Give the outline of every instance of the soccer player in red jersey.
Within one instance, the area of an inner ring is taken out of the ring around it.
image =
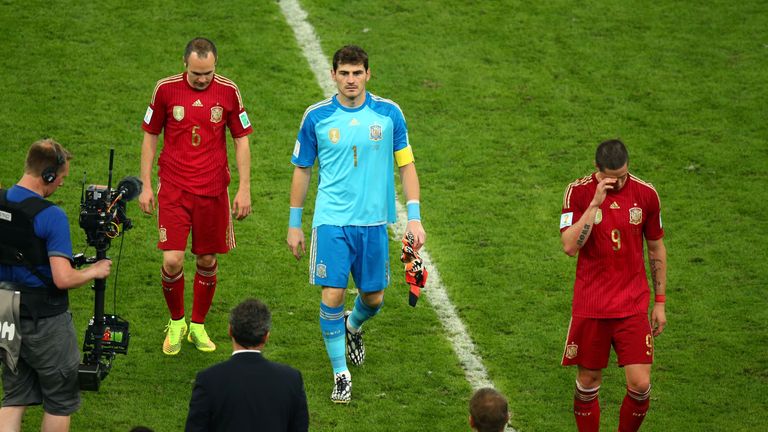
[[[217,254],[226,253],[235,246],[232,217],[241,220],[251,213],[250,180],[250,153],[248,136],[252,130],[238,87],[230,80],[215,73],[217,50],[212,41],[196,37],[187,44],[184,55],[185,72],[159,80],[156,85],[142,125],[144,132],[141,160],[141,177],[144,187],[139,197],[139,204],[144,213],[151,214],[158,206],[159,248],[163,251],[162,288],[171,317],[166,332],[163,353],[175,356],[180,350],[184,336],[200,350],[206,352],[216,350],[205,329],[204,322],[212,301],[217,281]],[[192,234],[192,252],[196,257],[197,270],[194,281],[194,297],[190,325],[185,321],[183,261],[190,229]],[[228,187],[230,181],[225,134],[228,127],[234,140],[239,186],[230,210]],[[152,167],[157,150],[158,134],[164,133],[162,149],[159,159],[157,202],[151,184]]]
[[[666,256],[658,195],[654,187],[628,172],[629,155],[625,146],[620,140],[608,140],[598,146],[595,158],[596,172],[569,184],[565,192],[560,223],[561,239],[565,253],[571,256],[578,255],[571,320],[562,361],[562,365],[578,365],[574,403],[574,413],[579,431],[598,431],[600,415],[598,393],[602,380],[602,369],[607,367],[611,346],[616,350],[619,366],[624,367],[627,391],[620,410],[619,432],[638,431],[649,407],[651,365],[653,361],[654,339],[665,329]],[[648,321],[649,291],[643,254],[643,240],[647,244],[647,253],[656,298]]]

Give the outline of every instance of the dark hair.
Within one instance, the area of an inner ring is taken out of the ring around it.
[[[201,37],[197,37],[188,42],[186,46],[184,56],[184,60],[185,64],[186,64],[191,53],[194,52],[201,58],[206,58],[210,52],[214,55],[214,60],[216,63],[218,59],[217,54],[217,50],[215,44],[210,40],[206,38]]]
[[[367,72],[368,68],[368,54],[361,47],[354,45],[346,45],[335,52],[333,59],[333,69],[335,72],[340,64],[344,64],[357,65],[362,64]]]
[[[595,162],[598,168],[601,172],[607,169],[615,170],[621,168],[629,162],[629,157],[628,152],[623,142],[618,139],[613,139],[602,142],[597,148],[595,156]]]
[[[263,343],[267,334],[271,327],[271,314],[267,306],[262,302],[253,298],[245,300],[232,309],[229,321],[232,337],[236,343],[244,347],[254,347]]]
[[[25,163],[25,173],[35,175],[41,175],[47,171],[51,171],[56,174],[60,172],[66,161],[71,160],[72,156],[61,144],[50,138],[44,138],[33,143],[30,147],[28,151]]]
[[[474,394],[469,402],[470,415],[476,428],[480,432],[497,432],[502,431],[508,420],[508,403],[505,397],[498,391],[489,387],[478,389]]]

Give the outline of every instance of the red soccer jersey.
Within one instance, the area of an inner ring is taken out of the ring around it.
[[[664,236],[660,215],[660,200],[653,186],[630,174],[621,190],[617,192],[608,192],[596,215],[590,236],[578,254],[572,310],[573,316],[588,318],[620,318],[647,312],[649,304],[649,288],[646,276],[643,239],[658,240]],[[560,227],[561,233],[579,220],[593,198],[598,183],[594,173],[570,184],[565,191]]]
[[[199,91],[188,83],[187,74],[183,73],[160,80],[156,86],[141,127],[147,132],[158,135],[164,130],[163,146],[158,162],[159,169],[158,174],[162,182],[169,182],[182,189],[197,195],[216,196],[224,192],[229,184],[230,178],[227,157],[225,127],[229,128],[233,138],[240,138],[253,132],[238,89],[235,82],[216,74],[207,88]]]

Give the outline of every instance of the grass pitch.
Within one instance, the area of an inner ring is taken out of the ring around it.
[[[766,270],[766,116],[768,34],[761,3],[598,2],[578,5],[560,1],[537,5],[520,2],[338,2],[302,1],[329,57],[343,43],[360,43],[371,54],[371,91],[399,102],[405,113],[421,179],[423,213],[431,255],[497,386],[509,396],[513,425],[521,431],[572,431],[571,396],[575,371],[558,366],[568,320],[575,262],[560,251],[557,225],[563,189],[570,181],[591,171],[594,147],[603,139],[620,136],[630,148],[630,171],[658,187],[669,255],[668,328],[658,340],[651,408],[645,430],[761,430],[768,422],[768,378]],[[130,355],[118,358],[100,393],[84,393],[82,409],[73,417],[73,431],[124,430],[141,423],[163,432],[182,429],[195,372],[228,357],[226,312],[247,295],[262,298],[274,311],[274,328],[266,356],[301,369],[305,377],[312,431],[465,430],[470,389],[433,312],[422,302],[415,310],[406,306],[407,289],[395,271],[383,312],[368,327],[366,367],[354,372],[354,402],[346,408],[329,404],[331,375],[317,325],[318,290],[307,285],[307,261],[295,263],[284,246],[292,144],[304,109],[323,96],[274,2],[239,2],[172,5],[35,1],[0,4],[0,30],[6,42],[0,128],[3,132],[0,183],[10,185],[20,177],[26,146],[43,136],[53,136],[76,154],[68,184],[53,197],[69,213],[76,252],[86,243],[76,220],[82,172],[88,171],[88,183],[105,183],[108,147],[116,148],[115,178],[138,174],[142,118],[157,79],[182,71],[182,50],[188,39],[202,34],[216,41],[220,52],[218,72],[238,82],[256,132],[251,136],[254,215],[236,225],[239,248],[220,260],[220,286],[206,327],[220,348],[213,354],[198,353],[187,344],[179,356],[167,358],[160,351],[167,314],[160,290],[155,220],[140,214],[134,202],[129,211],[137,228],[126,233],[118,279],[117,312],[132,323]],[[608,368],[601,394],[604,428],[614,429],[624,391],[621,370]],[[78,330],[81,335],[92,312],[92,292],[84,287],[70,293]],[[29,412],[23,430],[39,429],[40,408]],[[193,260],[187,260],[187,281],[193,278]],[[109,254],[117,257],[119,239]]]

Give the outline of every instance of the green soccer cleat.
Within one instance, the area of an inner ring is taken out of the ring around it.
[[[187,337],[188,341],[194,344],[197,349],[203,352],[211,352],[216,350],[216,345],[212,342],[207,333],[205,329],[203,324],[190,323],[190,330]]]
[[[163,353],[167,355],[177,355],[180,351],[182,341],[187,332],[188,328],[184,318],[177,320],[169,320],[169,322],[165,329],[166,335],[163,345]]]

